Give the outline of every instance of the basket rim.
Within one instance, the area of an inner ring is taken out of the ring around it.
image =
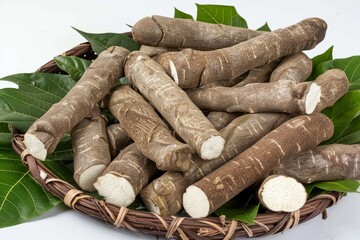
[[[250,224],[221,217],[209,217],[196,219],[191,217],[173,216],[163,217],[154,213],[134,210],[123,207],[120,208],[88,195],[83,191],[78,189],[69,183],[62,180],[43,165],[41,161],[33,157],[27,150],[23,142],[23,134],[14,134],[12,143],[14,151],[20,156],[24,165],[28,167],[32,176],[44,189],[62,201],[68,206],[76,211],[102,220],[108,224],[120,228],[126,228],[132,231],[170,238],[193,239],[229,239],[232,237],[256,237],[270,235],[285,231],[295,226],[311,219],[321,214],[323,219],[326,219],[327,215],[326,209],[337,203],[344,195],[342,192],[327,192],[307,200],[306,204],[299,210],[291,213],[286,213],[282,212],[278,213],[273,212],[258,214],[255,219],[254,224]],[[95,56],[90,43],[86,42],[80,44],[61,54],[63,56],[69,56],[86,57],[91,58]],[[61,72],[53,59],[38,69],[37,72],[57,73]]]

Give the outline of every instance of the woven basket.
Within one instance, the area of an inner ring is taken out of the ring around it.
[[[324,219],[326,218],[326,209],[335,204],[343,197],[343,194],[338,192],[328,192],[308,200],[304,206],[299,210],[291,213],[275,213],[271,212],[263,214],[258,214],[253,224],[247,224],[233,220],[220,217],[211,217],[196,219],[188,217],[180,217],[176,216],[166,217],[161,217],[153,213],[148,212],[131,210],[123,207],[119,208],[92,197],[68,183],[60,179],[45,167],[41,162],[30,155],[26,149],[23,140],[23,135],[15,135],[13,139],[13,148],[21,157],[22,161],[29,169],[33,177],[42,187],[55,196],[60,199],[68,206],[79,212],[102,220],[109,224],[119,228],[126,228],[133,231],[169,238],[194,239],[229,239],[233,237],[256,237],[275,234],[275,233],[282,232],[321,214]],[[83,43],[62,54],[68,56],[76,56],[88,59],[93,59],[97,56],[92,52],[90,43]],[[61,71],[56,65],[54,61],[50,61],[39,69],[38,72],[57,73],[61,73]]]

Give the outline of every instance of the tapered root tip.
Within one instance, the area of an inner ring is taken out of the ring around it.
[[[94,185],[99,194],[105,198],[106,202],[114,205],[120,207],[126,207],[130,205],[134,201],[136,196],[134,190],[134,189],[127,179],[123,178],[124,177],[117,176],[111,173],[108,173],[98,178]]]
[[[193,218],[198,218],[205,217],[209,214],[210,206],[208,198],[204,192],[199,188],[195,186],[189,186],[186,190],[186,191],[183,195],[183,206],[186,212]]]
[[[44,143],[39,140],[35,135],[26,133],[24,136],[24,143],[27,149],[32,156],[40,160],[45,160],[47,155],[47,150],[45,147]]]
[[[307,198],[307,194],[304,186],[293,178],[279,175],[280,176],[272,176],[265,180],[262,186],[259,191],[259,196],[260,200],[264,206],[271,210],[275,212],[291,212],[299,210],[306,202]]]
[[[92,192],[96,190],[95,189],[94,184],[98,177],[101,176],[102,172],[105,170],[106,166],[103,164],[97,164],[99,165],[95,165],[88,168],[79,176],[78,185],[79,185],[81,189]]]
[[[215,158],[219,157],[223,150],[225,142],[224,138],[223,138],[220,136],[213,136],[204,141],[203,144],[201,146],[200,155],[202,159],[207,160],[215,159]]]
[[[310,114],[313,113],[317,106],[320,102],[321,96],[321,87],[315,83],[312,83],[310,86],[309,91],[306,96],[305,101],[305,110],[306,114]]]

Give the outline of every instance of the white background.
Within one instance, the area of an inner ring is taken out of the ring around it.
[[[174,7],[196,16],[196,10],[195,3],[210,3],[234,5],[238,11],[247,21],[250,28],[258,28],[267,21],[272,29],[283,27],[297,22],[307,17],[317,16],[326,20],[328,24],[327,38],[315,49],[307,52],[310,57],[314,56],[326,50],[330,45],[335,45],[334,52],[334,57],[341,58],[360,54],[360,1],[332,0],[323,1],[309,0],[292,1],[240,0],[229,1],[199,0],[195,1],[183,0],[149,0],[145,1],[135,0],[126,1],[114,0],[63,0],[59,1],[39,0],[0,0],[0,77],[21,72],[32,72],[52,58],[80,43],[86,41],[70,27],[73,26],[86,32],[124,32],[130,30],[125,24],[133,25],[136,21],[145,16],[152,15],[158,15],[173,16]],[[0,229],[0,240],[34,239],[45,240],[50,238],[54,240],[67,239],[109,240],[116,239],[155,239],[155,237],[130,232],[113,228],[101,222],[62,207],[57,207],[39,219],[16,226]],[[351,194],[336,205],[328,210],[329,218],[325,221],[319,216],[284,233],[258,239],[270,240],[291,239],[329,239],[348,240],[357,239],[360,234],[360,195]],[[0,88],[5,85],[1,83]]]

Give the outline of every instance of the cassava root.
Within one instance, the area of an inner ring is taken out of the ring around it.
[[[243,28],[219,24],[213,24],[195,21],[188,19],[177,19],[160,16],[154,16],[150,17],[146,17],[140,20],[133,26],[132,31],[133,38],[138,42],[145,45],[170,48],[189,48],[205,50],[209,50],[231,46],[262,34],[262,32]]]
[[[259,180],[268,174],[286,158],[298,153],[312,148],[316,146],[321,142],[331,137],[333,133],[333,125],[330,119],[320,113],[316,113],[309,115],[302,115],[294,118],[287,121],[271,132],[266,135],[249,148],[238,155],[234,158],[192,185],[187,188],[183,196],[183,205],[185,210],[191,217],[198,218],[207,216],[247,187]]]
[[[360,144],[347,145],[345,144],[331,144],[327,145],[321,145],[306,151],[301,152],[284,160],[279,168],[274,171],[277,174],[283,174],[292,177],[305,184],[320,181],[328,181],[346,179],[360,180]]]
[[[296,83],[292,80],[284,80],[268,83],[259,83],[249,84],[242,87],[221,87],[203,88],[187,90],[187,93],[191,100],[201,109],[208,109],[217,111],[238,112],[247,112],[251,113],[258,112],[281,112],[301,114],[310,114],[314,112],[319,112],[325,108],[331,106],[341,97],[347,92],[349,84],[346,74],[342,71],[337,69],[331,69],[320,75],[315,81],[311,82]]]
[[[121,151],[121,152],[108,166],[97,180],[94,185],[99,194],[105,198],[107,202],[119,207],[126,207],[134,201],[136,196],[142,188],[146,186],[150,178],[156,173],[157,169],[155,163],[146,158],[137,148],[135,144],[133,143]]]
[[[264,180],[258,191],[258,195],[259,199],[263,206],[272,211],[277,212],[293,212],[298,210],[303,207],[306,202],[307,198],[307,193],[304,186],[295,179],[291,177],[280,175],[271,175]]]
[[[88,191],[96,191],[93,185],[97,178],[100,176],[111,160],[106,129],[106,121],[97,108],[94,108],[90,116],[85,118],[71,130],[71,138],[74,157],[73,156],[74,164],[74,179],[81,189]]]
[[[31,155],[40,160],[45,160],[46,156],[54,151],[58,143],[65,133],[71,129],[84,118],[89,115],[91,111],[101,99],[107,95],[114,84],[123,74],[123,66],[125,58],[129,52],[127,49],[120,47],[111,47],[107,50],[101,52],[96,60],[94,60],[78,82],[71,89],[61,101],[53,105],[43,116],[36,120],[24,135],[24,143]]]
[[[199,87],[213,83],[213,82],[231,80],[256,67],[262,66],[282,57],[314,48],[318,43],[322,41],[326,33],[327,25],[322,19],[316,18],[308,18],[296,24],[283,29],[279,29],[272,32],[267,32],[260,35],[249,40],[230,47],[209,51],[200,51],[187,48],[176,53],[172,53],[169,58],[167,52],[159,56],[158,61],[162,63],[168,74],[171,75],[181,88],[187,89]],[[168,61],[162,61],[161,57],[165,57]]]
[[[192,150],[190,146],[180,142],[173,137],[171,132],[166,125],[157,114],[149,103],[145,101],[143,97],[127,85],[122,85],[112,92],[108,101],[108,107],[114,117],[118,119],[121,127],[129,137],[133,139],[137,147],[146,157],[155,162],[158,169],[166,171],[187,171],[190,165],[191,156]]]
[[[199,108],[195,106],[184,91],[168,76],[163,68],[155,61],[148,56],[138,51],[134,51],[127,57],[125,65],[125,74],[129,81],[139,89],[139,90],[160,113],[173,128],[179,136],[197,152],[203,160],[210,160],[216,158],[221,154],[224,146],[224,140]]]

